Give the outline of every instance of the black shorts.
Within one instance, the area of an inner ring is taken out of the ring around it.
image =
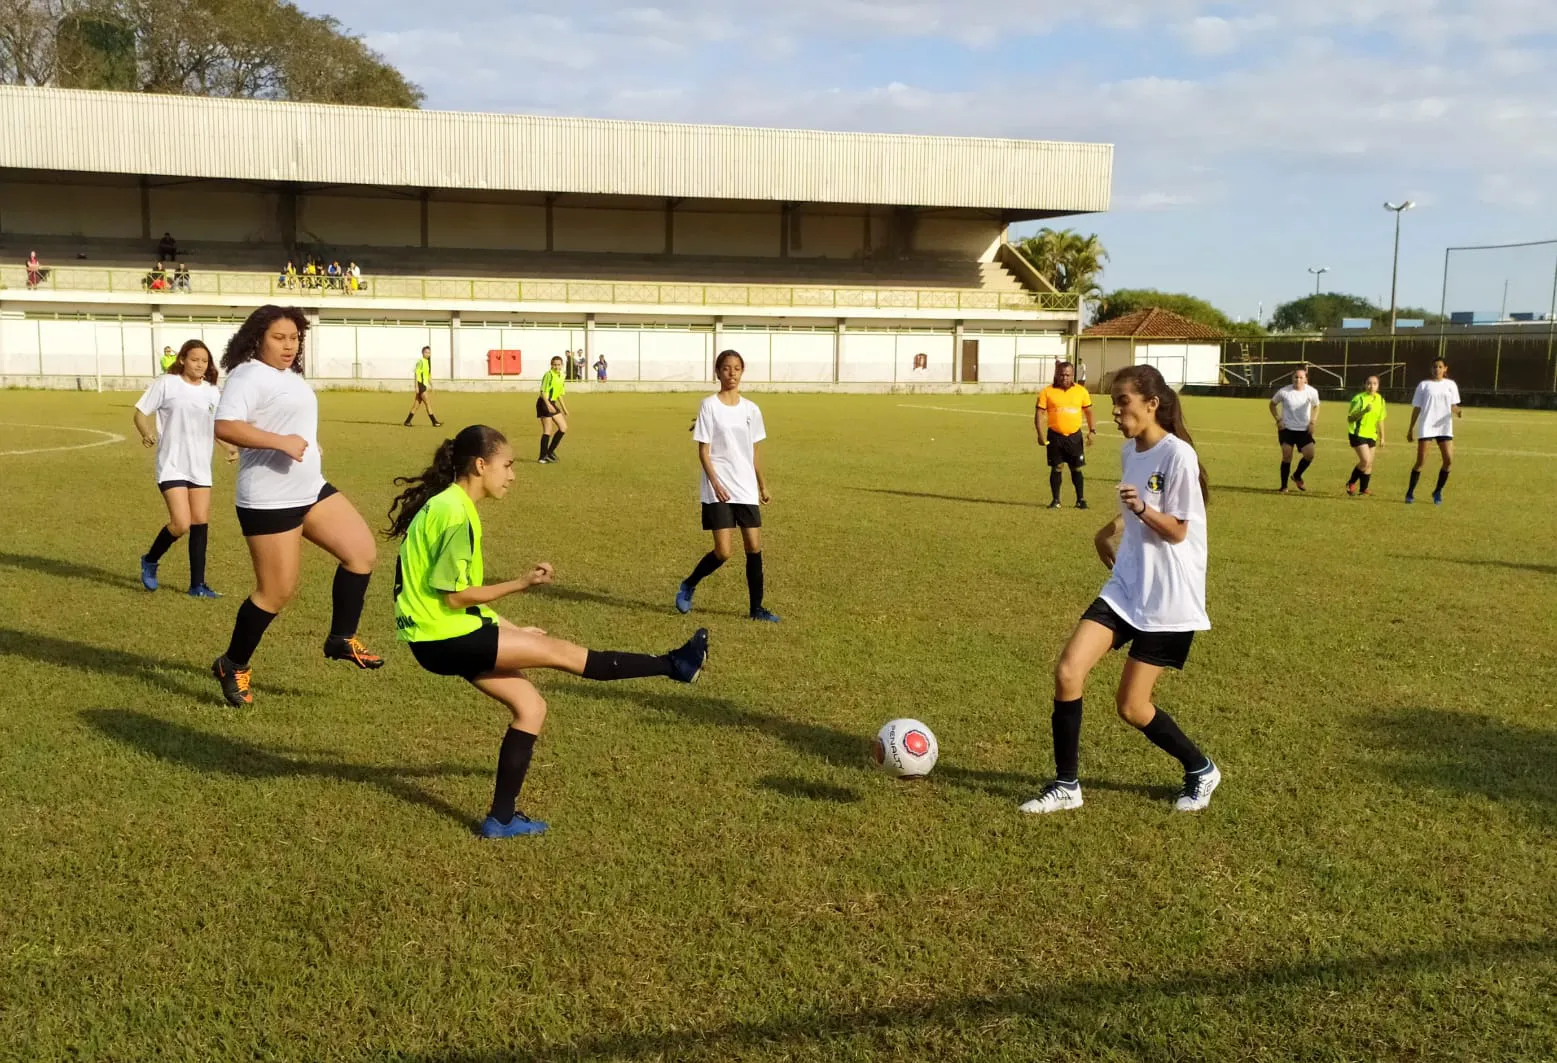
[[[738,528],[760,528],[762,524],[760,505],[717,502],[701,504],[702,529],[708,531]]]
[[[170,489],[177,488],[183,488],[193,490],[199,489],[210,490],[211,484],[197,484],[191,481],[182,480],[177,480],[161,481],[157,483],[158,492],[164,492]]]
[[[1047,449],[1047,463],[1051,468],[1066,464],[1073,469],[1081,468],[1085,462],[1085,434],[1081,431],[1067,435],[1057,434],[1051,431],[1048,436]]]
[[[543,396],[538,396],[536,403],[536,415],[538,419],[544,419],[552,417],[557,413],[557,407]]]
[[[1436,436],[1426,437],[1418,436],[1418,442],[1451,442],[1454,437],[1447,435],[1440,435]]]
[[[1376,447],[1378,444],[1376,439],[1365,438],[1354,433],[1349,433],[1348,438],[1348,445],[1354,448],[1361,446]]]
[[[449,639],[407,643],[414,657],[423,669],[437,675],[458,677],[468,680],[496,671],[500,628],[495,624],[487,623],[475,631]]]
[[[419,382],[415,386],[417,398],[423,398],[427,390],[427,385]]]
[[[1313,445],[1315,441],[1312,432],[1308,430],[1293,430],[1281,428],[1277,430],[1280,445],[1290,445],[1301,449]]]
[[[1095,622],[1113,632],[1113,649],[1119,649],[1127,643],[1131,644],[1130,658],[1149,665],[1182,670],[1187,659],[1194,635],[1193,631],[1171,632],[1141,632],[1118,615],[1106,601],[1098,597],[1085,612],[1080,620]]]
[[[237,514],[243,536],[248,537],[289,532],[302,526],[307,515],[313,506],[339,491],[327,482],[321,489],[314,503],[281,509],[260,509],[237,507]]]

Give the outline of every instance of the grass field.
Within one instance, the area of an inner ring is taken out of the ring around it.
[[[485,510],[489,577],[549,559],[559,585],[504,604],[507,616],[599,648],[662,650],[706,623],[714,655],[698,687],[537,677],[552,709],[522,805],[554,826],[543,839],[479,842],[503,713],[460,683],[425,675],[393,640],[386,545],[363,627],[389,667],[361,674],[321,658],[331,562],[310,551],[300,600],[273,627],[255,662],[255,709],[226,709],[206,672],[250,583],[226,467],[218,466],[210,580],[222,602],[140,590],[135,565],[162,519],[149,456],[134,439],[128,395],[48,395],[0,392],[0,452],[74,446],[101,438],[51,425],[119,432],[129,440],[92,449],[0,455],[0,801],[0,1058],[38,1060],[929,1059],[1553,1060],[1557,1050],[1557,766],[1554,415],[1467,410],[1447,506],[1400,505],[1409,459],[1399,407],[1370,499],[1346,499],[1341,411],[1328,405],[1308,495],[1277,497],[1274,436],[1263,403],[1191,398],[1186,409],[1211,477],[1210,631],[1158,696],[1226,773],[1210,811],[1194,817],[1170,813],[1178,767],[1112,714],[1116,658],[1093,676],[1083,737],[1084,810],[1034,821],[1014,810],[1051,771],[1048,719],[1055,652],[1105,577],[1090,548],[1117,475],[1117,440],[1105,414],[1092,469],[1093,512],[1050,512],[1026,397],[763,396],[774,503],[765,514],[769,599],[784,625],[750,625],[738,563],[705,583],[691,619],[669,608],[674,588],[702,552],[690,425],[697,395],[579,396],[560,466],[519,465],[515,493]],[[399,427],[405,396],[323,395],[325,473],[378,524],[397,475],[419,471],[443,433]],[[868,766],[869,737],[896,715],[920,716],[938,732],[942,763],[928,782],[896,784]],[[440,417],[510,428],[524,457],[535,443],[529,396],[440,395]],[[183,587],[183,544],[163,561],[165,587]]]

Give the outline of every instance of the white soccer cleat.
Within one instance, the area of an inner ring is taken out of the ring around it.
[[[1043,787],[1039,795],[1019,806],[1019,811],[1028,814],[1043,814],[1079,808],[1084,804],[1079,783],[1066,785],[1053,779]]]
[[[1181,812],[1196,812],[1208,807],[1212,794],[1221,782],[1221,774],[1214,762],[1208,762],[1208,768],[1196,773],[1186,773],[1184,785],[1175,802],[1175,810]]]

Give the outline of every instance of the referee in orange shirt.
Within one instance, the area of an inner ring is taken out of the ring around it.
[[[1095,423],[1090,394],[1087,388],[1075,383],[1074,366],[1067,360],[1056,364],[1053,384],[1043,389],[1037,397],[1034,420],[1038,445],[1045,445],[1045,416],[1048,424],[1047,451],[1052,499],[1048,509],[1059,509],[1062,478],[1061,465],[1069,466],[1078,509],[1088,509],[1084,496],[1084,480],[1085,448],[1095,439]],[[1081,433],[1084,419],[1087,432]]]

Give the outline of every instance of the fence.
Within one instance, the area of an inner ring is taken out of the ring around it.
[[[345,298],[381,301],[475,302],[697,307],[801,308],[923,310],[948,312],[1009,311],[1077,313],[1080,296],[1074,293],[948,289],[674,283],[410,276],[374,276],[364,279],[360,291],[318,286],[301,288],[302,278],[290,285],[276,274],[249,272],[192,272],[189,292],[156,292],[156,299],[171,306],[181,301],[197,303],[200,296],[265,301],[294,299],[301,295],[324,300]],[[144,293],[148,270],[68,267],[47,267],[48,273],[38,288],[58,292]],[[4,266],[0,268],[0,288],[20,289],[27,285],[23,267]],[[318,284],[327,278],[306,278]]]
[[[1286,382],[1295,367],[1306,364],[1321,370],[1310,374],[1315,384],[1359,389],[1369,375],[1379,375],[1382,387],[1406,387],[1429,376],[1432,361],[1441,356],[1449,362],[1452,376],[1463,389],[1497,392],[1557,392],[1557,332],[1545,327],[1536,332],[1512,333],[1504,329],[1488,334],[1443,333],[1416,336],[1290,337],[1224,341],[1222,349],[1223,383],[1273,387]]]

